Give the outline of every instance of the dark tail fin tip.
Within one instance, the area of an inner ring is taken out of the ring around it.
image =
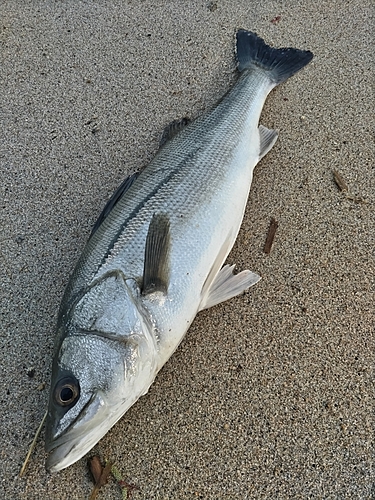
[[[259,67],[269,72],[270,78],[276,85],[284,81],[304,67],[312,60],[313,56],[312,52],[291,48],[283,48],[277,49],[269,46],[255,33],[240,29],[237,33],[237,52],[238,68],[240,72],[253,67]]]

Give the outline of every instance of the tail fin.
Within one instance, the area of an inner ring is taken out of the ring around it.
[[[237,31],[237,50],[238,68],[240,72],[253,67],[259,67],[269,72],[270,78],[276,85],[286,80],[309,63],[314,55],[309,51],[304,51],[292,48],[283,48],[277,49],[269,46],[259,37],[254,33],[244,30]]]

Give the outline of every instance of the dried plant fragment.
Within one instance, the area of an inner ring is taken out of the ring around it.
[[[32,453],[34,449],[38,438],[44,423],[46,419],[47,415],[48,412],[46,411],[39,426],[37,430],[34,438],[31,444],[20,472],[20,477],[23,477],[24,474],[29,460]]]
[[[356,196],[350,193],[347,185],[341,174],[336,170],[333,170],[333,174],[335,182],[341,191],[344,192],[346,198],[349,200],[359,204],[367,204],[368,202],[364,199],[361,197]]]
[[[98,456],[94,456],[89,462],[90,471],[91,471],[95,483],[96,485],[99,481],[103,470],[103,468],[101,464],[100,459]]]
[[[95,456],[89,461],[90,470],[93,476],[95,483],[95,485],[90,496],[90,500],[94,500],[97,496],[99,489],[108,482],[108,479],[111,472],[112,463],[109,461],[107,462],[105,467],[103,468],[101,464],[99,456]]]
[[[337,170],[333,170],[333,173],[334,179],[336,183],[340,190],[341,191],[348,191],[348,187],[342,176]]]
[[[112,465],[111,471],[122,491],[122,494],[123,500],[130,500],[133,492],[135,490],[139,490],[139,487],[133,484],[129,483],[123,479],[120,472],[115,465]]]
[[[278,222],[274,219],[276,218],[271,217],[270,225],[264,247],[264,253],[269,254],[273,243],[277,228],[278,228]]]

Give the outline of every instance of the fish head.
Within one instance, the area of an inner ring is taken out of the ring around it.
[[[54,361],[46,429],[46,451],[50,453],[45,464],[48,471],[55,472],[67,467],[77,461],[91,449],[141,395],[145,393],[152,382],[154,374],[154,364],[151,352],[143,337],[135,335],[118,338],[91,332],[87,332],[83,334],[66,336]]]

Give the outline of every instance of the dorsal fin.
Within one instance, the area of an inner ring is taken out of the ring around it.
[[[125,179],[113,194],[106,204],[100,215],[94,225],[91,232],[90,237],[91,238],[119,200],[130,187],[138,176],[140,172],[136,172]]]
[[[262,125],[259,125],[260,146],[259,159],[259,160],[265,156],[268,153],[275,143],[278,137],[278,133],[274,130],[268,128]]]
[[[168,216],[164,214],[154,214],[151,220],[146,238],[143,280],[142,293],[145,295],[156,291],[167,292],[169,277],[168,262],[168,258],[170,242],[170,224]]]
[[[175,136],[190,123],[190,119],[186,117],[181,118],[183,119],[172,121],[164,130],[162,136],[160,140],[159,146],[162,147],[164,144]]]

